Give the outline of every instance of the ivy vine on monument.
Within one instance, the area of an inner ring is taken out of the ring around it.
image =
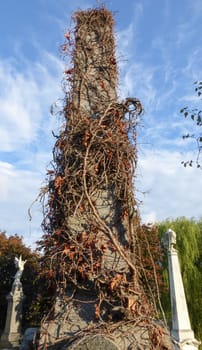
[[[147,328],[152,343],[155,348],[160,347],[163,330],[154,322],[155,318],[163,315],[158,284],[160,276],[159,272],[160,246],[158,242],[152,247],[151,236],[156,237],[155,229],[141,225],[137,203],[134,194],[134,180],[137,160],[136,129],[143,109],[140,101],[136,98],[127,98],[123,101],[118,101],[116,90],[117,84],[117,67],[113,29],[114,20],[112,15],[105,7],[76,12],[73,17],[76,23],[75,28],[65,34],[65,43],[60,47],[64,58],[71,57],[71,64],[65,69],[63,82],[64,94],[63,107],[55,112],[64,118],[53,149],[53,160],[47,172],[47,185],[41,189],[40,197],[43,203],[44,219],[42,225],[44,234],[38,246],[43,252],[43,273],[55,287],[55,295],[65,296],[67,290],[73,291],[68,300],[73,300],[77,292],[91,292],[94,299],[94,319],[97,323],[96,327],[103,331],[106,326],[108,331],[132,321]],[[151,253],[153,249],[154,258]]]

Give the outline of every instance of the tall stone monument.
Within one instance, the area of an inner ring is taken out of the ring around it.
[[[23,297],[22,284],[20,280],[23,272],[26,261],[23,261],[21,255],[19,258],[15,257],[15,262],[17,269],[12,286],[12,290],[7,297],[8,303],[7,311],[6,322],[5,328],[0,341],[0,347],[7,348],[12,348],[19,347],[21,336],[21,329],[22,307]]]
[[[71,53],[72,65],[65,70],[64,78],[65,94],[63,111],[64,125],[57,139],[53,152],[53,169],[48,169],[48,185],[41,193],[47,193],[48,203],[44,210],[45,214],[43,224],[45,233],[41,244],[44,251],[44,266],[57,288],[57,296],[54,308],[42,325],[41,330],[43,341],[49,344],[65,340],[67,348],[88,349],[135,349],[138,344],[149,349],[151,344],[160,350],[165,327],[153,321],[157,314],[154,298],[149,296],[149,289],[142,283],[141,278],[147,283],[143,269],[138,232],[140,224],[136,201],[134,197],[134,175],[136,167],[136,126],[142,110],[141,102],[134,98],[127,98],[119,103],[117,95],[117,67],[113,29],[114,20],[112,14],[105,7],[75,12],[74,17],[76,25],[73,32],[65,33],[66,43],[61,47],[64,55]]]
[[[181,273],[177,250],[175,249],[176,239],[176,234],[173,230],[169,229],[166,233],[164,242],[167,249],[169,274],[170,292],[172,319],[171,335],[173,339],[175,346],[176,350],[180,349],[185,350],[197,350],[200,343],[195,339],[193,330],[192,330],[187,306],[183,283]]]

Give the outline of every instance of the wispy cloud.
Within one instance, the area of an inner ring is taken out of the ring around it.
[[[149,109],[155,101],[157,92],[153,81],[154,75],[156,68],[154,67],[150,67],[140,63],[131,63],[125,70],[122,74],[120,81],[120,85],[119,89],[121,93],[121,97],[125,97],[129,95],[131,96],[135,96],[141,99],[145,109]]]
[[[36,197],[40,187],[41,180],[39,176],[39,173],[31,171],[21,170],[10,164],[5,162],[0,162],[0,212],[1,214],[0,229],[5,230],[10,234],[16,233],[23,236],[26,243],[30,245],[35,242],[35,240],[41,236],[40,222],[42,221],[42,216],[39,207],[35,207],[33,211],[33,219],[31,223],[29,222],[28,209]]]
[[[49,123],[48,118],[44,118],[44,114],[48,115],[47,105],[52,103],[59,94],[59,71],[61,75],[61,62],[48,53],[45,56],[46,65],[42,63],[26,63],[27,65],[23,72],[18,70],[14,61],[0,61],[0,113],[1,117],[0,134],[1,140],[0,151],[6,151],[10,152],[23,149],[24,146],[33,142],[37,142],[38,135],[40,132],[42,121],[46,120],[48,127]],[[53,64],[56,66],[55,72],[51,71]]]
[[[192,38],[195,32],[195,28],[193,28],[191,21],[186,21],[186,22],[178,24],[176,32],[177,33],[176,40],[176,44],[177,46],[181,46],[185,44],[186,42]]]
[[[127,50],[130,49],[131,44],[134,38],[135,33],[134,22],[131,22],[128,27],[127,27],[124,29],[117,32],[116,37],[117,45],[118,49],[118,53],[124,54],[126,49]]]
[[[0,112],[1,116],[0,135],[1,139],[0,152],[0,205],[1,219],[0,226],[2,230],[6,230],[10,233],[17,233],[24,236],[27,243],[33,243],[41,234],[40,224],[42,216],[37,206],[34,207],[33,214],[33,221],[30,226],[27,210],[35,198],[36,198],[45,177],[45,170],[46,166],[51,159],[51,151],[54,141],[50,131],[59,127],[56,118],[50,116],[49,107],[55,100],[61,96],[61,92],[60,81],[62,76],[63,66],[62,62],[50,53],[45,51],[41,53],[40,61],[33,62],[23,61],[24,67],[23,71],[19,69],[19,65],[14,60],[0,61]]]
[[[168,217],[176,218],[180,216],[193,217],[201,217],[201,195],[199,189],[202,185],[202,178],[199,170],[195,168],[184,168],[181,163],[182,159],[182,155],[178,152],[171,152],[164,150],[159,150],[158,152],[148,151],[147,154],[141,156],[139,160],[139,175],[137,185],[138,189],[147,193],[140,198],[143,200],[143,204],[141,208],[142,217],[143,221],[154,220],[160,221]],[[190,160],[195,156],[190,153]],[[194,202],[194,207],[189,204]]]
[[[192,52],[191,51],[187,57],[187,61],[185,66],[183,67],[182,72],[192,83],[195,81],[200,80],[202,75],[201,73],[202,57],[202,47],[200,46],[201,47],[196,47]]]
[[[1,124],[0,128],[1,144],[1,151],[11,151],[17,147],[27,143],[35,139],[38,120],[41,113],[40,106],[37,101],[38,90],[35,82],[13,70],[10,64],[0,62],[1,80],[0,86],[1,90],[0,103]]]

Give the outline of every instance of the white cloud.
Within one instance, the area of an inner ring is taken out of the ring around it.
[[[6,230],[8,234],[12,234],[16,233],[23,236],[24,239],[27,244],[32,244],[35,240],[41,236],[40,222],[43,219],[38,205],[33,208],[33,222],[29,222],[28,210],[31,204],[37,197],[41,184],[42,180],[37,172],[22,170],[20,170],[11,164],[4,162],[0,162],[0,211],[1,215],[0,226],[0,230]]]
[[[10,65],[1,61],[0,64],[1,79],[0,88],[1,93],[0,100],[0,106],[1,124],[0,128],[1,142],[0,147],[1,151],[9,151],[14,149],[19,144],[29,142],[29,140],[33,140],[35,135],[36,129],[35,123],[37,122],[36,118],[40,115],[38,104],[33,103],[36,97],[36,84],[32,81],[26,81],[25,77],[12,70]]]
[[[119,52],[122,54],[126,51],[124,50],[128,50],[128,47],[129,49],[134,38],[135,33],[134,22],[131,22],[128,26],[128,27],[124,29],[117,32],[116,39],[117,43],[118,51]]]
[[[192,83],[195,81],[200,80],[201,76],[201,72],[202,56],[202,50],[201,45],[200,47],[197,47],[188,55],[187,59],[187,63],[185,67],[183,67],[182,72],[190,81]]]
[[[13,179],[14,177],[13,166],[10,164],[5,162],[1,162],[0,160],[0,194],[1,202],[3,203],[8,199],[9,195],[9,187],[10,179]]]
[[[140,209],[143,221],[160,221],[168,217],[173,218],[184,216],[189,218],[194,217],[198,218],[202,216],[201,203],[201,194],[199,189],[202,187],[202,181],[201,170],[194,168],[185,168],[181,165],[182,155],[178,152],[171,152],[163,150],[160,150],[156,152],[148,151],[143,155],[139,155],[139,164],[137,182],[136,187],[146,193],[141,199],[143,203]],[[193,159],[194,155],[190,154],[190,159]]]
[[[1,139],[0,150],[0,211],[1,215],[0,226],[1,230],[6,230],[8,234],[12,234],[17,233],[23,236],[27,244],[32,244],[35,240],[41,236],[41,231],[40,224],[42,220],[41,210],[39,205],[33,206],[33,220],[30,224],[28,214],[28,208],[38,195],[42,183],[45,178],[45,170],[47,165],[51,160],[51,151],[54,140],[50,130],[59,128],[56,118],[50,116],[49,109],[51,104],[62,95],[60,84],[63,68],[62,62],[50,53],[43,51],[40,57],[40,62],[30,62],[26,61],[16,62],[14,60],[0,61],[0,113],[1,117],[0,134]],[[23,72],[19,68],[21,63],[23,66]]]
[[[36,142],[41,126],[41,122],[45,120],[44,115],[48,115],[48,107],[59,95],[59,73],[62,74],[62,63],[49,53],[44,53],[43,63],[33,63],[23,62],[25,65],[23,72],[19,71],[16,67],[15,62],[4,61],[0,61],[0,113],[1,117],[0,134],[1,140],[0,151],[17,151],[27,144],[31,144],[31,142]],[[48,118],[46,119],[47,127],[49,124]],[[53,64],[55,68],[53,72]]]
[[[144,108],[148,109],[151,108],[152,104],[155,104],[156,97],[157,93],[156,88],[153,81],[154,73],[156,69],[155,67],[151,67],[144,65],[140,63],[133,63],[123,72],[121,77],[119,91],[120,89],[120,97],[133,96],[140,98]]]
[[[181,46],[187,42],[187,41],[191,39],[195,32],[195,29],[193,27],[193,23],[189,21],[187,21],[183,23],[180,23],[177,27],[176,45]]]

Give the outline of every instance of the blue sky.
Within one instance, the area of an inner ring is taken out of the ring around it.
[[[136,178],[137,197],[141,201],[140,210],[143,221],[157,222],[168,217],[173,218],[182,216],[199,218],[202,214],[200,189],[202,185],[202,172],[194,168],[183,168],[180,161],[193,158],[196,144],[182,140],[182,135],[192,128],[192,123],[183,119],[178,110],[187,105],[196,106],[193,82],[201,79],[202,53],[201,25],[202,11],[202,0],[125,0],[105,1],[106,6],[115,13],[115,32],[120,75],[118,91],[120,100],[128,96],[140,98],[144,107],[144,112],[138,132],[138,144],[139,160]],[[84,9],[99,5],[100,2],[92,0],[34,0],[9,0],[0,2],[0,113],[1,117],[0,130],[0,228],[10,234],[18,233],[24,237],[26,243],[31,244],[41,236],[40,224],[42,220],[40,205],[35,204],[32,209],[33,221],[29,222],[27,210],[36,197],[45,180],[46,168],[52,157],[51,153],[54,141],[51,130],[57,131],[61,121],[50,115],[49,110],[52,103],[62,96],[61,84],[65,63],[59,52],[59,46],[64,40],[64,33],[72,26],[71,13],[79,9]]]

